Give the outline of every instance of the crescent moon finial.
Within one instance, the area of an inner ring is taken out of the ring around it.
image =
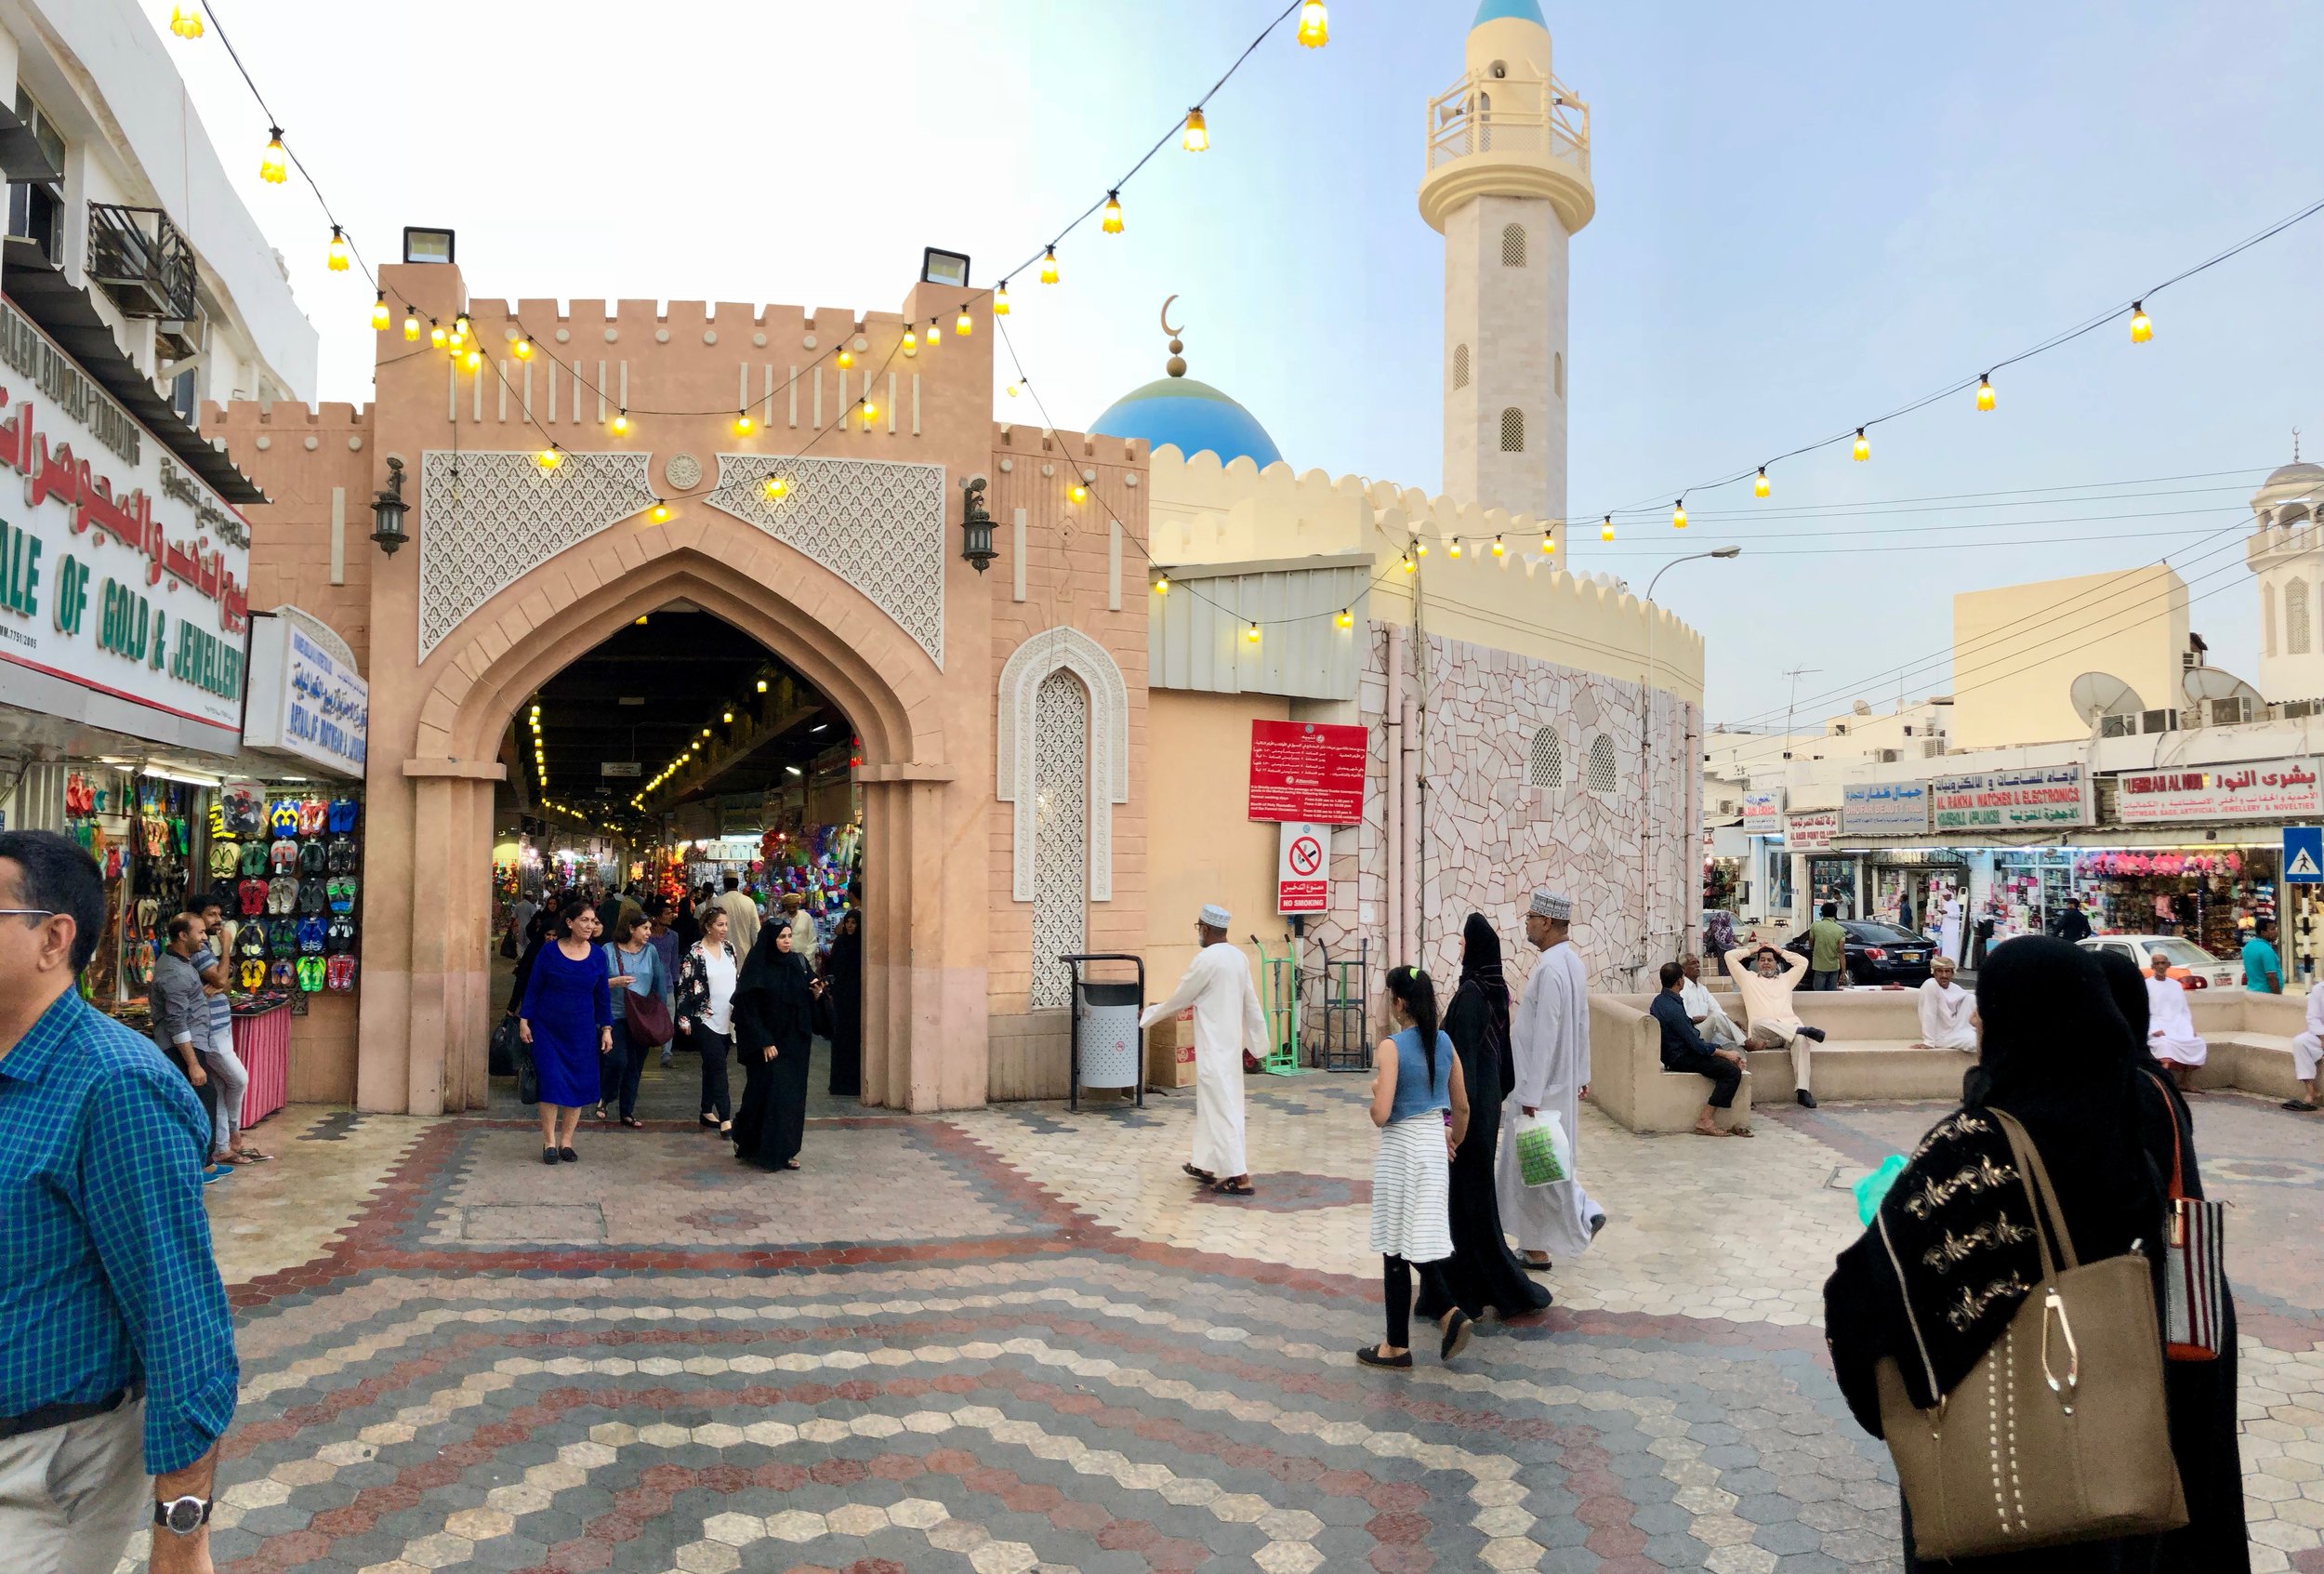
[[[1179,298],[1176,293],[1166,298],[1160,312],[1160,324],[1167,336],[1176,337],[1182,332],[1182,325],[1174,328],[1168,321],[1169,307]]]

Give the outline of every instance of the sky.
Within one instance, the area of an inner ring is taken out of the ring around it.
[[[2253,484],[2292,449],[2324,458],[2324,215],[2148,300],[2154,341],[2134,348],[2119,321],[1994,377],[1998,409],[1975,413],[1966,390],[1874,430],[1867,464],[1839,446],[1772,466],[1773,497],[1706,483],[1913,402],[2105,311],[2324,196],[2324,150],[2305,87],[2324,52],[2324,7],[2304,4],[1602,5],[1547,4],[1558,75],[1591,106],[1598,213],[1572,245],[1568,509],[1573,569],[1645,583],[1679,553],[1734,542],[1742,557],[1674,567],[1656,596],[1706,636],[1706,710],[1715,722],[1780,721],[1795,668],[1802,716],[1948,691],[1952,593],[2158,561],[2181,562],[2213,663],[2252,674],[2257,605],[2233,540]],[[467,284],[479,297],[701,298],[893,310],[931,244],[972,254],[977,283],[1020,263],[1110,187],[1226,69],[1279,0],[891,0],[877,7],[670,0],[655,5],[214,0],[243,60],[364,255],[390,259],[405,223],[455,227]],[[1279,29],[1209,104],[1210,152],[1165,148],[1123,191],[1126,233],[1075,232],[1054,288],[1018,276],[1010,326],[1025,371],[1059,426],[1082,428],[1118,394],[1161,374],[1160,301],[1176,292],[1191,372],[1248,404],[1295,466],[1435,489],[1440,480],[1443,243],[1416,212],[1425,103],[1457,79],[1473,0],[1332,0],[1330,46],[1307,51]],[[321,397],[369,398],[369,290],[322,267],[328,225],[303,187],[257,180],[267,123],[213,36],[171,46],[203,119],[322,333]],[[996,389],[997,417],[1039,417]],[[1684,491],[1692,523],[1677,536],[1668,508]],[[1606,547],[1592,522],[1632,507]]]

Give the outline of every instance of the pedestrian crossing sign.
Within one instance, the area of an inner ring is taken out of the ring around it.
[[[2282,828],[2282,880],[2285,884],[2301,883],[2324,884],[2324,827],[2287,827]]]

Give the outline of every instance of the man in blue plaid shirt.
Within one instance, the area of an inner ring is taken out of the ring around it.
[[[50,832],[0,833],[0,1563],[12,1574],[110,1574],[136,1528],[152,1524],[152,1574],[211,1574],[207,1528],[217,1443],[231,1418],[239,1384],[231,1318],[200,1196],[208,1125],[189,1080],[147,1039],[89,1008],[73,986],[104,928],[102,880],[95,862],[70,840]]]

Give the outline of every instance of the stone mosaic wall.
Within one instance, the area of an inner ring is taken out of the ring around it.
[[[1522,944],[1522,913],[1534,885],[1563,888],[1576,902],[1575,938],[1599,987],[1628,987],[1641,950],[1640,914],[1651,918],[1644,955],[1666,960],[1698,919],[1699,773],[1690,768],[1701,732],[1700,708],[1659,690],[1653,696],[1647,785],[1640,784],[1640,685],[1464,642],[1428,636],[1420,645],[1426,793],[1419,849],[1424,863],[1421,964],[1442,981],[1457,973],[1460,926],[1471,910],[1484,913],[1502,933],[1513,978],[1529,969],[1534,954]],[[1386,629],[1376,623],[1359,694],[1361,719],[1372,734],[1364,823],[1335,837],[1332,911],[1310,931],[1338,958],[1368,936],[1376,983],[1384,967],[1407,959],[1387,956],[1385,803],[1389,774],[1385,756]],[[1562,747],[1563,783],[1537,787],[1528,778],[1537,734],[1551,727]],[[1592,790],[1592,744],[1603,735],[1613,764],[1613,790]],[[1642,830],[1651,825],[1652,878],[1642,896]]]

